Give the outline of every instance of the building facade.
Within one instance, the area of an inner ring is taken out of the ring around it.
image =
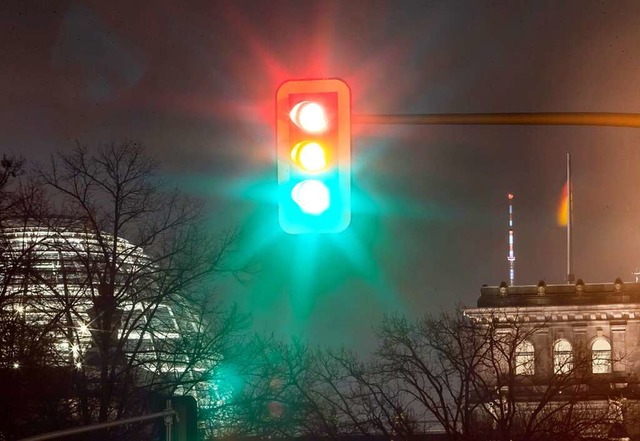
[[[535,409],[542,400],[548,407],[563,407],[575,413],[576,409],[598,411],[601,417],[590,427],[582,427],[584,436],[600,437],[609,432],[619,438],[639,436],[638,418],[640,363],[640,283],[624,283],[618,278],[614,283],[586,284],[579,279],[576,284],[546,285],[543,281],[531,286],[483,286],[476,308],[466,309],[465,314],[475,322],[491,324],[498,333],[516,337],[511,339],[511,351],[503,351],[504,364],[503,369],[509,373],[501,379],[497,371],[486,370],[489,380],[494,382],[499,395],[506,395],[521,408]]]

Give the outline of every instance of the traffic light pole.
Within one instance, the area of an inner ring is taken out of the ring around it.
[[[166,409],[162,411],[150,414],[124,419],[84,426],[56,431],[21,439],[20,441],[41,441],[64,437],[112,427],[151,420],[163,417],[165,421],[167,441],[171,441],[171,428],[174,416],[178,413],[171,408],[171,404],[169,400]]]
[[[632,113],[613,113],[579,112],[570,113],[557,112],[553,113],[492,113],[440,114],[370,114],[352,115],[352,122],[356,124],[403,125],[559,125],[623,127],[640,128],[640,114]]]

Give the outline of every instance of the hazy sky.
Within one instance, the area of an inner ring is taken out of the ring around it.
[[[211,228],[239,228],[243,235],[233,262],[250,262],[257,273],[242,284],[228,277],[220,287],[221,294],[254,314],[257,329],[310,338],[314,342],[358,346],[371,341],[371,328],[385,311],[419,314],[457,303],[475,304],[481,285],[507,280],[507,192],[515,193],[516,253],[516,284],[560,283],[565,277],[565,232],[554,221],[565,173],[565,153],[571,152],[574,165],[575,273],[587,282],[630,280],[640,263],[640,129],[573,127],[431,126],[356,126],[353,141],[354,210],[352,226],[345,234],[315,238],[287,236],[278,229],[275,195],[274,97],[277,86],[288,78],[339,77],[350,83],[354,113],[501,112],[555,111],[640,112],[640,3],[636,1],[342,1],[168,1],[0,2],[0,150],[38,159],[79,142],[91,145],[125,139],[140,140],[158,157],[168,178],[211,204]]]

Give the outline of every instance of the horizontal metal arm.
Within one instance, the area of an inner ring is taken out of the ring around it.
[[[573,125],[596,126],[627,127],[640,128],[640,114],[632,113],[595,113],[589,112],[567,113],[558,112],[554,113],[479,113],[457,114],[370,114],[352,115],[353,124],[382,124],[389,125],[393,124],[404,125]]]

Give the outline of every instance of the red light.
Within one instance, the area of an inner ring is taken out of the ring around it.
[[[290,113],[290,117],[293,122],[304,131],[311,133],[321,133],[327,130],[328,122],[325,110],[320,104],[309,101],[302,101],[293,107]]]

